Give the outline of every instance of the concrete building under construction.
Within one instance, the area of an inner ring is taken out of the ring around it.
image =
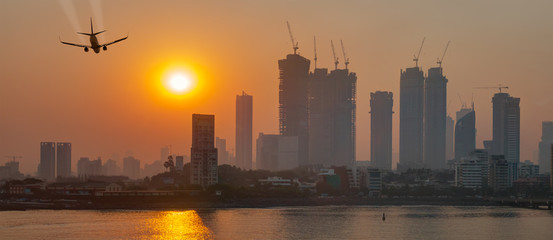
[[[400,146],[399,144],[400,152],[398,169],[419,168],[423,168],[423,133],[424,89],[424,75],[418,66],[412,68],[408,68],[404,71],[401,71],[400,84]]]
[[[424,104],[424,166],[433,169],[441,169],[445,168],[446,158],[446,128],[447,106],[447,84],[448,80],[443,74],[443,69],[440,67],[437,67],[428,69],[428,76],[425,81]]]
[[[355,161],[355,138],[356,130],[355,126],[356,112],[356,83],[357,77],[355,73],[351,72],[347,69],[336,69],[327,74],[327,69],[315,69],[315,72],[311,74],[310,109],[310,125],[309,129],[310,137],[310,164],[316,165],[320,164],[328,166],[345,166],[352,167]]]
[[[285,59],[278,60],[280,77],[279,92],[279,126],[280,134],[284,136],[298,136],[298,163],[300,166],[308,164],[309,156],[309,111],[308,107],[309,87],[309,76],[310,60],[309,60],[295,53],[293,54],[288,54]]]

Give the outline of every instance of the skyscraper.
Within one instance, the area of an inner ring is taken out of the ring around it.
[[[353,167],[355,163],[356,143],[356,85],[357,77],[355,73],[351,72],[347,69],[334,69],[328,76],[333,86],[333,92],[332,96],[333,100],[331,112],[332,116],[333,126],[332,130],[333,140],[332,144],[334,149],[333,152],[333,165],[338,166],[342,166]]]
[[[424,165],[433,169],[441,169],[445,168],[446,158],[445,149],[446,151],[446,128],[447,106],[447,84],[448,80],[443,74],[443,69],[439,67],[428,69],[428,76],[425,82],[424,117]]]
[[[299,155],[298,157],[299,165],[308,165],[309,156],[308,113],[309,76],[309,71],[310,61],[307,59],[297,54],[288,54],[286,58],[278,61],[280,74],[279,95],[279,126],[280,134],[286,136],[297,136],[299,143]]]
[[[235,136],[236,140],[236,162],[237,166],[243,169],[252,169],[252,124],[253,114],[252,116],[253,108],[253,99],[251,95],[247,95],[244,91],[241,95],[236,95],[236,132]]]
[[[413,67],[401,71],[400,84],[400,144],[399,146],[400,150],[399,162],[398,169],[417,168],[423,168],[423,131],[424,89],[424,73],[417,67]]]
[[[455,147],[454,144],[455,136],[454,131],[455,125],[455,121],[448,115],[446,118],[446,160],[451,160],[455,158],[454,151]]]
[[[309,164],[332,166],[352,166],[355,161],[355,135],[356,131],[355,127],[356,107],[356,74],[346,69],[335,69],[328,74],[327,68],[318,68],[310,75],[309,118]]]
[[[475,150],[476,133],[475,124],[475,115],[474,108],[463,108],[455,114],[457,119],[455,126],[455,158],[458,159],[469,156],[469,154]]]
[[[333,100],[332,93],[334,89],[328,76],[328,70],[325,68],[316,68],[313,73],[310,74],[310,87],[309,110],[309,164],[313,165],[317,164],[328,165],[332,165],[333,159],[333,130],[332,112]]]
[[[217,150],[214,146],[215,132],[214,127],[215,115],[192,114],[192,137],[191,160],[191,184],[201,185],[203,187],[207,187],[210,185],[217,184],[218,180],[218,173]]]
[[[371,162],[372,166],[382,169],[391,170],[392,168],[392,136],[393,94],[392,92],[378,91],[370,94],[371,134]]]
[[[71,143],[64,143],[58,142],[56,152],[57,152],[56,157],[57,163],[57,172],[56,176],[59,177],[67,177],[71,176]]]
[[[539,159],[540,173],[551,173],[550,170],[551,166],[550,165],[550,160],[551,158],[549,148],[552,143],[553,145],[553,122],[551,121],[546,121],[542,122],[542,133],[541,140],[539,143]]]
[[[493,140],[492,149],[493,155],[504,155],[507,162],[512,163],[520,163],[520,106],[519,108],[520,98],[511,97],[508,93],[496,93],[492,99],[493,105]]]
[[[41,142],[40,145],[41,149],[40,162],[38,172],[39,177],[45,179],[49,181],[51,181],[55,179],[55,142]]]

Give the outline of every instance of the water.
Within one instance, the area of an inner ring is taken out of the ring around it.
[[[257,208],[247,209],[211,209],[180,211],[131,211],[127,210],[99,211],[44,210],[0,212],[0,239],[184,239],[553,239],[553,211],[500,207],[409,206],[324,206],[314,207]],[[382,213],[386,213],[386,221],[382,221]]]

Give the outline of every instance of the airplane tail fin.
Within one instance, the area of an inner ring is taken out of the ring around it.
[[[87,33],[77,32],[79,34],[90,36],[98,35],[99,34],[105,32],[105,30],[95,33],[94,34],[93,25],[92,18],[90,18],[91,33]]]

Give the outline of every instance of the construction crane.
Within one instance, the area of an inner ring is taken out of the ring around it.
[[[3,157],[7,158],[11,158],[13,160],[11,161],[16,161],[17,158],[23,158],[23,156],[14,156],[16,155],[8,156],[7,155]]]
[[[316,43],[316,38],[314,35],[314,67],[316,70],[317,66],[317,61],[318,57],[317,59]]]
[[[287,25],[289,33],[292,43],[294,53],[295,55],[298,49],[299,49],[298,44],[299,43],[295,41],[292,33],[290,25],[287,20]]]
[[[438,58],[437,62],[440,68],[446,53],[449,45],[450,43],[450,41],[448,41],[446,45],[446,47],[441,58],[442,59]]]
[[[418,67],[418,63],[420,55],[421,52],[424,44],[425,38],[426,37],[424,37],[421,44],[420,48],[417,55],[414,55],[414,57],[413,61],[415,61],[416,65],[416,67]]]
[[[339,57],[336,57],[335,50],[332,39],[331,42],[331,44],[333,55],[335,67],[336,70],[337,68],[339,63],[338,58]]]
[[[346,57],[346,53],[345,50],[342,39],[340,42],[341,42],[341,46],[344,59],[345,63],[345,69],[348,69],[349,60],[350,59]]]
[[[498,86],[494,87],[475,87],[472,89],[499,89],[499,92],[502,93],[502,89],[509,89],[509,87],[508,86],[504,86],[500,84]]]

